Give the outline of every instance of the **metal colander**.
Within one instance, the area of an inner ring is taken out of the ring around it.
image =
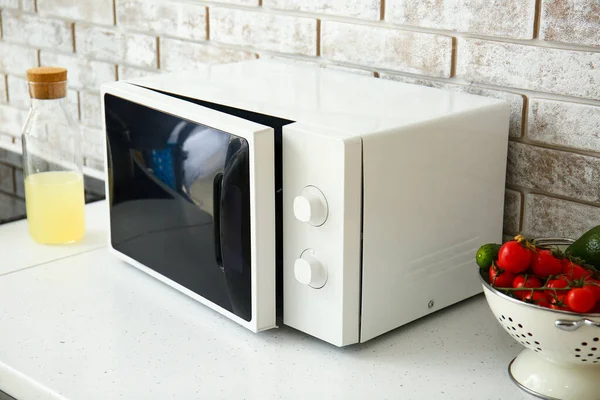
[[[485,297],[492,311],[503,329],[526,349],[510,363],[509,372],[513,380],[525,390],[540,397],[548,399],[600,400],[600,391],[597,384],[600,379],[600,314],[578,314],[570,312],[545,308],[509,297],[489,284],[487,274],[482,270],[481,277]],[[554,246],[563,248],[574,241],[570,239],[547,238],[535,240],[536,244]]]

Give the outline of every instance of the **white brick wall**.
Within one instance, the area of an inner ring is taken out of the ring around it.
[[[112,25],[114,21],[114,9],[113,0],[37,0],[37,8],[40,14],[55,16],[71,19],[88,21],[88,22],[108,25]]]
[[[4,104],[0,104],[0,133],[7,134],[13,136],[17,136],[21,134],[21,129],[26,119],[27,111],[16,107]]]
[[[35,5],[36,0],[21,0],[21,8],[23,11],[32,12],[36,12],[36,3]]]
[[[144,34],[130,33],[126,33],[113,29],[109,29],[78,22],[75,27],[77,53],[86,57],[94,59],[106,60],[117,63],[121,62],[135,66],[152,68],[157,66],[157,41],[156,37]]]
[[[18,8],[19,6],[19,0],[0,0],[0,8]]]
[[[55,65],[62,66],[68,70],[68,78],[69,86],[78,89],[86,88],[93,89],[98,89],[102,83],[113,81],[116,79],[116,69],[115,65],[110,63],[92,60],[80,56],[59,54],[45,51],[41,51],[40,59],[42,65]]]
[[[0,41],[0,143],[17,142],[29,102],[24,76],[27,68],[39,65],[61,65],[69,69],[68,111],[81,121],[86,149],[84,156],[87,167],[102,168],[103,146],[99,92],[100,84],[116,79],[129,79],[155,73],[196,69],[208,64],[240,61],[259,57],[339,69],[364,75],[503,99],[511,105],[510,136],[505,207],[505,233],[512,236],[519,231],[532,235],[575,235],[588,226],[600,223],[600,4],[595,0],[211,0],[0,0],[0,15],[3,36]]]
[[[10,99],[10,104],[21,108],[25,108],[29,107],[30,103],[30,98],[28,90],[27,81],[25,78],[15,76],[11,75],[8,75],[7,78],[8,98]]]
[[[544,0],[542,4],[540,37],[545,40],[574,44],[600,47],[600,2],[597,0]]]
[[[551,145],[557,145],[562,147],[600,152],[600,105],[592,105],[534,98],[530,100],[529,109],[529,131],[528,136],[532,140]]]
[[[6,75],[2,74],[0,74],[0,103],[6,103],[8,99],[7,94]]]
[[[252,59],[256,58],[256,54],[241,50],[234,50],[227,48],[212,46],[202,43],[189,42],[176,39],[171,39],[163,38],[160,42],[160,60],[161,68],[167,71],[173,71],[178,70],[183,71],[192,70],[208,64],[217,63],[225,63]]]
[[[101,108],[100,99],[100,93],[83,91],[79,95],[80,105],[81,123],[91,127],[97,127],[101,126],[102,122]]]
[[[2,23],[2,31],[3,39],[9,42],[25,44],[34,47],[55,49],[64,52],[73,52],[72,23],[66,21],[46,18],[42,18],[32,15],[5,9],[1,13]]]
[[[137,78],[154,74],[162,72],[159,70],[154,70],[132,67],[124,65],[118,65],[118,80],[125,80]]]
[[[423,0],[419,1],[411,0],[386,0],[386,19],[391,22],[432,28],[453,30],[499,36],[524,39],[531,39],[533,35],[536,0]]]
[[[400,30],[332,21],[324,21],[322,27],[322,57],[335,61],[364,65],[369,65],[380,68],[434,76],[449,77],[451,72],[452,38],[447,36],[412,32]]]
[[[38,50],[26,47],[22,47],[16,44],[10,44],[6,42],[0,42],[0,71],[6,73],[12,73],[18,75],[24,76],[28,68],[38,66]]]
[[[320,0],[316,1],[296,0],[263,0],[263,6],[267,8],[276,8],[286,10],[302,11],[316,13],[321,13],[329,15],[335,15],[372,20],[378,20],[380,17],[381,0]]]
[[[461,39],[458,43],[458,52],[457,75],[469,81],[554,93],[600,100],[600,52],[567,50],[482,40],[476,39]]]
[[[117,25],[126,28],[141,31],[148,31],[157,34],[161,34],[188,39],[202,40],[206,38],[206,7],[200,5],[182,1],[146,0],[116,0],[116,5]]]
[[[82,132],[83,142],[84,156],[86,160],[93,164],[95,161],[98,165],[102,162],[104,155],[104,142],[103,144],[104,137],[104,133],[101,129],[93,127],[82,125]]]
[[[251,46],[283,53],[293,53],[307,55],[316,55],[317,40],[316,19],[292,16],[285,16],[276,14],[215,7],[210,10],[211,39],[218,42],[242,46]]]

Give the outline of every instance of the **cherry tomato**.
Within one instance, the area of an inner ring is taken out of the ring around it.
[[[541,278],[546,278],[552,275],[558,275],[562,272],[562,268],[561,261],[553,255],[550,250],[543,249],[535,253],[532,260],[532,269],[535,274]]]
[[[569,286],[569,282],[567,278],[563,276],[560,276],[555,279],[551,279],[546,283],[546,287],[550,288],[551,289],[560,289],[565,288]],[[547,289],[546,294],[553,295],[564,295],[568,292],[567,291],[555,290],[548,290]]]
[[[600,313],[600,301],[598,302],[597,302],[595,306],[590,311],[590,313]]]
[[[580,313],[586,313],[590,311],[596,305],[597,299],[594,292],[588,287],[584,287],[580,288],[576,288],[569,291],[565,298],[565,301],[569,308],[574,311]]]
[[[584,268],[578,265],[574,265],[573,268],[573,279],[578,279],[585,278],[591,276],[590,272]]]
[[[538,291],[534,292],[528,292],[524,297],[524,301],[526,302],[535,304],[542,307],[549,307],[549,300],[546,294]]]
[[[567,305],[565,303],[565,299],[566,295],[562,294],[563,295],[559,294],[560,295],[553,295],[550,299],[550,307],[551,309],[562,310],[568,311],[569,309]]]
[[[587,287],[593,291],[595,295],[597,300],[600,300],[600,281],[597,280],[590,277],[587,277],[584,282],[584,286]]]
[[[571,279],[575,280],[587,277],[591,275],[589,271],[567,259],[562,259],[562,273],[567,275]]]
[[[499,268],[493,263],[489,270],[490,285],[498,287],[510,288],[514,279],[514,274]]]
[[[509,241],[502,245],[498,253],[498,260],[497,262],[498,266],[514,274],[522,273],[528,269],[531,263],[533,252],[524,247],[517,241]]]
[[[542,286],[540,279],[535,276],[519,275],[514,278],[512,285],[513,288],[538,288]],[[529,291],[515,291],[514,296],[522,300]]]

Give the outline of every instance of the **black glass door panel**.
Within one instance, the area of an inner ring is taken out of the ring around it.
[[[249,147],[245,139],[107,94],[104,99],[108,143],[111,233],[112,246],[117,250],[207,299],[247,321],[251,320],[250,206],[249,173]]]

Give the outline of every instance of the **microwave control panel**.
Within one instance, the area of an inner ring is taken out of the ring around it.
[[[361,140],[356,137],[347,137],[338,133],[316,132],[308,127],[296,123],[284,126],[282,139],[283,181],[283,237],[284,323],[326,341],[339,346],[359,342],[361,202],[362,181]]]

